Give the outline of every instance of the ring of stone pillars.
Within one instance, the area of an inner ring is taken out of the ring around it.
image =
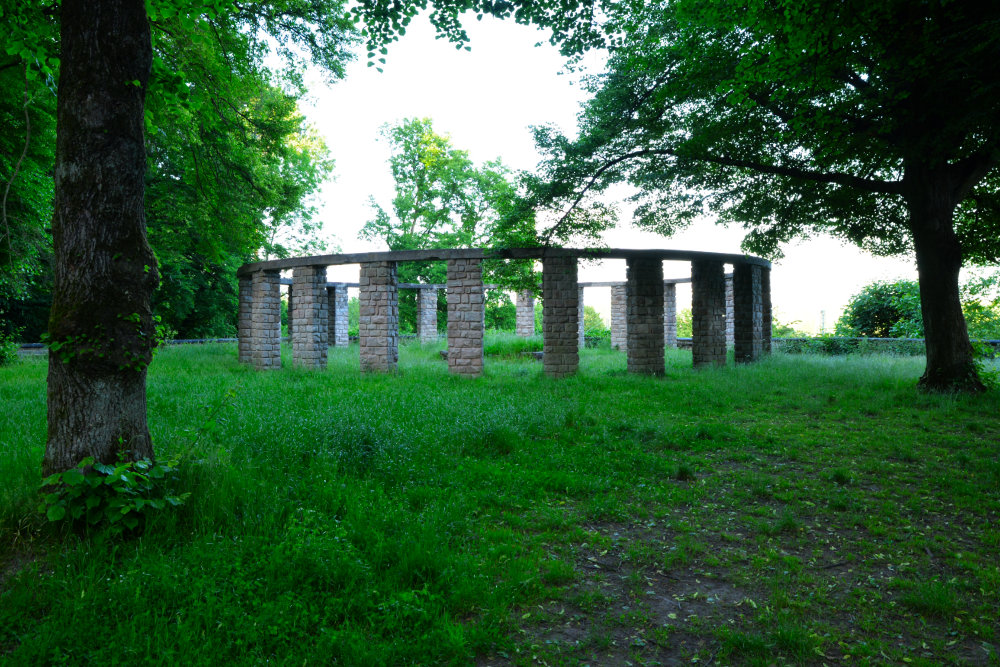
[[[398,289],[421,289],[418,305],[418,338],[429,341],[433,314],[433,335],[436,339],[436,285],[399,285],[395,268],[400,261],[447,261],[448,362],[451,373],[474,376],[482,374],[485,295],[481,264],[483,259],[533,259],[542,261],[543,335],[543,364],[546,375],[558,377],[576,373],[583,339],[583,287],[609,285],[618,308],[612,308],[613,344],[626,348],[629,372],[656,375],[664,374],[664,347],[676,346],[676,283],[692,282],[692,346],[694,367],[725,364],[728,327],[738,363],[753,362],[771,350],[770,262],[754,256],[678,250],[560,249],[528,248],[497,251],[477,249],[425,250],[329,255],[250,263],[239,268],[239,361],[264,369],[280,367],[280,285],[290,283],[290,309],[293,364],[306,367],[325,368],[327,345],[346,345],[347,283],[326,283],[326,266],[360,263],[360,311],[359,336],[362,372],[395,371],[398,359]],[[577,259],[624,258],[628,269],[625,283],[578,283]],[[523,336],[534,332],[534,298],[528,294],[518,294],[517,333]],[[663,280],[663,261],[691,261],[691,279]],[[282,281],[279,271],[293,269],[293,279]],[[728,288],[724,264],[734,266]]]

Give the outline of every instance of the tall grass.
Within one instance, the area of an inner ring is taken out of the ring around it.
[[[27,359],[0,370],[0,531],[0,618],[0,656],[13,664],[258,664],[518,664],[685,659],[805,663],[841,656],[880,664],[882,658],[984,664],[997,642],[1000,526],[1000,396],[931,396],[915,391],[922,360],[896,357],[832,358],[776,355],[761,364],[692,371],[689,352],[669,351],[665,378],[627,376],[623,354],[605,349],[583,351],[577,377],[550,381],[534,359],[488,359],[484,378],[450,377],[435,345],[404,345],[398,374],[361,376],[355,347],[331,350],[326,372],[291,369],[258,373],[236,363],[234,346],[174,347],[158,352],[149,376],[149,420],[159,456],[182,454],[182,485],[193,494],[183,509],[157,517],[139,539],[114,543],[58,532],[33,510],[45,430],[45,360]]]

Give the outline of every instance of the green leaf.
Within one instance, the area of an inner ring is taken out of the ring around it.
[[[72,468],[62,472],[62,479],[65,484],[69,486],[76,486],[84,483],[85,479],[82,469],[76,468]]]
[[[66,508],[61,505],[54,505],[49,507],[46,513],[47,519],[50,521],[58,521],[64,518],[66,514]]]

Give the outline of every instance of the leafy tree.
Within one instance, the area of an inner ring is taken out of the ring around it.
[[[601,315],[594,307],[585,305],[584,308],[584,330],[586,335],[592,335],[599,336],[608,333],[608,325],[603,319]]]
[[[59,11],[60,61],[56,123],[54,237],[55,276],[49,328],[50,352],[48,405],[49,429],[43,470],[46,475],[66,469],[88,456],[108,464],[123,456],[132,459],[153,458],[146,417],[145,377],[153,346],[152,295],[158,281],[157,264],[147,240],[144,206],[146,160],[144,124],[156,129],[157,119],[146,114],[145,100],[151,69],[158,68],[154,80],[166,81],[172,73],[155,60],[149,23],[178,17],[179,34],[192,34],[203,23],[247,36],[255,54],[263,59],[273,42],[289,63],[296,64],[298,45],[336,76],[345,39],[344,13],[339,0],[286,0],[282,2],[237,4],[226,0],[194,3],[187,0],[163,0],[147,4],[138,0],[63,0]],[[162,85],[162,94],[184,105],[192,88],[182,72],[174,72],[173,86]],[[27,32],[37,38],[20,56],[38,62],[46,44],[39,29]]]
[[[391,147],[390,165],[395,183],[395,193],[390,212],[371,198],[374,217],[361,229],[360,238],[383,241],[392,250],[485,247],[495,245],[500,220],[505,219],[516,193],[510,172],[499,159],[477,167],[465,151],[455,148],[448,136],[436,132],[430,119],[406,119],[395,125],[383,127],[382,134]],[[446,283],[446,267],[440,262],[407,262],[399,266],[399,282]],[[488,262],[484,267],[486,282],[511,283],[510,276],[530,273],[530,264],[525,262]],[[403,292],[399,304],[401,330],[412,331],[415,326],[415,294]],[[510,300],[505,294],[491,294],[487,308],[502,307]],[[439,294],[439,311],[444,312],[447,306],[443,294]]]
[[[919,286],[915,281],[900,280],[893,282],[878,281],[865,286],[857,295],[853,296],[836,324],[836,334],[845,336],[890,337],[921,337],[923,333],[920,309]]]
[[[550,130],[538,132],[539,142],[553,157],[543,175],[552,184],[551,199],[573,211],[592,194],[623,180],[638,186],[637,221],[645,227],[668,234],[710,211],[722,222],[745,225],[747,250],[774,255],[789,238],[821,232],[832,233],[880,253],[915,253],[920,278],[922,315],[927,341],[927,365],[919,384],[924,388],[981,390],[961,309],[957,275],[964,261],[995,261],[1000,255],[1000,216],[996,215],[1000,130],[1000,91],[993,66],[1000,56],[1000,4],[962,0],[817,3],[793,0],[733,4],[724,0],[608,0],[546,1],[436,0],[432,19],[449,37],[465,39],[456,15],[467,9],[554,27],[553,39],[573,54],[598,44],[609,47],[608,74],[593,80],[594,97],[584,110],[580,137],[572,141]],[[412,12],[427,2],[391,3],[375,0],[360,2],[373,46],[398,36]],[[577,224],[571,213],[563,222]]]

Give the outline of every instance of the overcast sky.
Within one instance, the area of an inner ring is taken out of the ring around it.
[[[580,104],[586,97],[573,75],[563,73],[564,59],[550,45],[534,46],[547,35],[533,28],[491,19],[465,21],[473,47],[470,53],[436,38],[427,20],[417,18],[401,41],[390,47],[383,74],[367,66],[363,55],[348,67],[346,79],[330,87],[319,77],[307,77],[311,96],[304,112],[326,141],[336,161],[334,180],[324,187],[317,201],[326,236],[346,253],[386,248],[357,239],[359,229],[370,218],[369,195],[388,206],[393,192],[388,146],[378,138],[381,125],[412,117],[431,117],[437,132],[450,134],[454,147],[466,150],[477,164],[498,157],[514,169],[532,169],[540,159],[528,128],[532,125],[553,124],[573,134]],[[831,239],[815,239],[785,247],[786,258],[775,264],[771,282],[774,307],[781,321],[799,320],[802,328],[818,332],[823,319],[828,331],[851,296],[874,279],[917,278],[912,260],[876,258]],[[621,226],[605,235],[609,246],[628,248],[669,248],[738,253],[743,230],[722,228],[709,221],[670,239],[632,229],[627,207],[622,207]],[[624,261],[581,266],[581,280],[624,280]],[[587,292],[586,301],[607,315],[609,291],[594,289]],[[330,267],[330,279],[356,281],[357,267]],[[679,262],[665,265],[667,277],[689,276],[689,267]],[[690,290],[679,291],[679,307],[690,306]]]

